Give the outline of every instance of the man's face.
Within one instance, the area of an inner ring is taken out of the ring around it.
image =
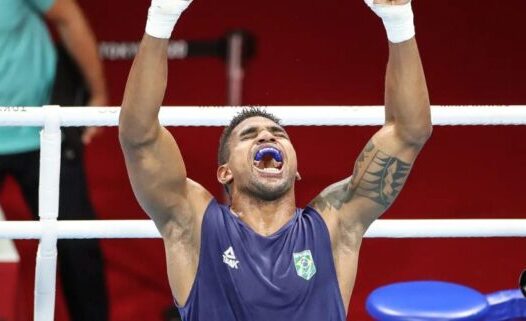
[[[263,117],[251,117],[240,123],[233,131],[229,139],[228,145],[230,156],[227,163],[221,166],[218,171],[218,179],[223,183],[231,183],[230,188],[231,194],[242,193],[267,201],[272,201],[278,199],[287,193],[293,187],[297,172],[297,160],[295,151],[285,130],[270,119]]]

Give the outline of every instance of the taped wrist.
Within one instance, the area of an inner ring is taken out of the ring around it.
[[[151,36],[164,39],[169,39],[177,21],[186,8],[191,4],[191,0],[153,0],[148,11],[148,16],[146,26],[146,33]]]
[[[381,18],[385,27],[389,41],[393,43],[399,43],[410,39],[415,36],[414,15],[412,10],[411,1],[403,5],[394,5],[374,4],[372,0],[365,0],[365,1],[375,14]]]

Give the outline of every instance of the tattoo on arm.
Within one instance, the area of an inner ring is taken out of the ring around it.
[[[411,164],[402,161],[396,157],[392,157],[376,148],[372,142],[370,141],[357,161],[355,167],[354,175],[351,183],[352,187],[356,194],[366,197],[387,208],[398,195],[404,184],[407,178],[411,168]]]
[[[363,196],[386,208],[390,206],[401,190],[407,178],[411,168],[411,164],[404,162],[381,151],[370,140],[356,161],[353,173],[351,177],[333,185],[328,188],[318,197],[311,204],[323,212],[328,207],[339,209],[353,198],[354,195]]]
[[[311,206],[313,206],[317,209],[323,212],[327,208],[332,208],[341,209],[341,207],[352,199],[351,182],[352,177],[330,186],[326,189],[317,197],[312,201]]]

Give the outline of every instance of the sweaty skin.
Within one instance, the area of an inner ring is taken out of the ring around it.
[[[321,213],[330,231],[334,259],[341,292],[344,302],[349,302],[356,276],[359,249],[364,234],[372,222],[385,212],[398,195],[406,180],[417,156],[432,132],[429,97],[416,41],[413,37],[408,41],[397,44],[389,43],[389,60],[386,73],[385,90],[386,121],[383,127],[372,137],[356,160],[352,176],[328,187],[310,204]]]
[[[196,274],[200,247],[200,229],[205,210],[212,197],[207,190],[187,177],[184,161],[175,139],[159,124],[158,113],[165,93],[167,74],[167,41],[145,35],[129,75],[120,116],[119,135],[132,187],[140,204],[153,220],[162,235],[166,252],[170,285],[179,306],[186,303]],[[309,204],[321,214],[328,228],[343,302],[349,302],[354,284],[360,245],[365,231],[392,203],[400,191],[420,150],[431,134],[431,125],[428,92],[415,38],[402,43],[389,45],[389,60],[386,74],[385,91],[386,121],[383,127],[371,138],[354,164],[353,175],[326,188]],[[296,207],[294,185],[298,178],[296,153],[286,132],[271,120],[261,117],[253,117],[243,121],[235,128],[229,141],[230,157],[226,163],[218,167],[217,178],[219,182],[230,186],[232,211],[256,232],[267,236],[278,230],[292,218]],[[283,154],[283,167],[278,174],[261,173],[254,165],[253,155],[263,145],[276,146]]]

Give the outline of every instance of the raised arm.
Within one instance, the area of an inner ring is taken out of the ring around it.
[[[158,115],[167,85],[167,49],[171,28],[168,33],[160,34],[149,32],[148,26],[147,31],[142,40],[139,51],[132,66],[126,86],[119,122],[119,137],[124,154],[129,177],[135,194],[141,206],[153,220],[166,242],[181,242],[180,235],[190,236],[188,242],[194,245],[198,243],[199,226],[200,222],[199,217],[212,197],[203,187],[188,179],[182,155],[175,140],[168,130],[160,125]],[[188,5],[188,1],[172,1],[177,3],[182,2]]]
[[[168,274],[173,295],[182,306],[186,301],[191,289],[197,271],[200,245],[200,233],[203,214],[212,196],[200,185],[187,178],[183,157],[173,136],[159,124],[158,115],[167,85],[167,52],[168,40],[178,18],[190,2],[183,0],[152,0],[146,27],[146,34],[142,40],[141,45],[130,72],[124,96],[119,122],[119,136],[133,190],[141,206],[154,221],[163,238],[167,258]]]
[[[406,15],[407,11],[400,10],[405,6],[405,10],[411,9],[409,4],[386,4],[393,2],[385,0],[383,5],[371,4],[373,10],[384,19],[389,39],[389,59],[386,72],[385,93],[386,120],[384,125],[369,141],[356,161],[352,176],[328,187],[312,202],[312,206],[320,211],[328,223],[332,236],[333,243],[341,242],[352,247],[356,247],[369,225],[388,208],[396,198],[404,185],[413,164],[422,147],[430,136],[432,131],[429,100],[424,73],[413,31],[402,28],[407,20],[402,20],[397,26],[399,32],[393,35],[393,30],[390,30],[386,19],[397,20],[388,15]],[[412,11],[409,19],[412,26]]]

